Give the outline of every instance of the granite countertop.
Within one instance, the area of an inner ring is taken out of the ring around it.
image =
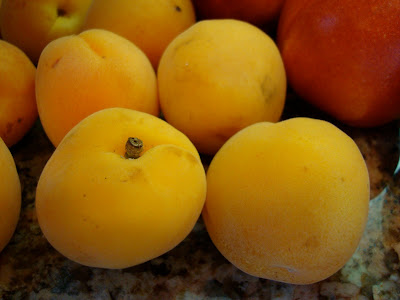
[[[162,256],[137,266],[121,270],[109,270],[85,267],[67,259],[53,249],[43,236],[37,222],[34,204],[36,185],[42,170],[54,149],[44,133],[39,121],[20,143],[11,148],[22,183],[22,208],[19,223],[12,239],[6,248],[0,254],[0,299],[400,299],[400,204],[400,179],[396,171],[399,155],[399,122],[393,122],[378,128],[364,129],[352,128],[331,120],[326,116],[289,95],[283,117],[304,116],[328,119],[337,125],[355,140],[366,160],[370,175],[371,188],[370,214],[366,230],[358,249],[349,262],[338,272],[326,280],[312,285],[297,286],[275,282],[250,276],[237,269],[220,254],[212,243],[200,218],[189,236],[175,248]],[[212,157],[203,157],[205,169]]]

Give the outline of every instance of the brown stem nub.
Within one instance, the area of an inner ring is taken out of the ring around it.
[[[127,142],[126,143],[125,148],[126,152],[125,154],[125,158],[130,158],[135,159],[139,158],[141,153],[143,149],[143,143],[139,138],[133,137],[129,137]]]

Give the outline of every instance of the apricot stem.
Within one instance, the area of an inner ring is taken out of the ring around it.
[[[139,138],[133,137],[129,137],[126,143],[125,148],[126,152],[125,153],[125,158],[128,158],[135,159],[139,158],[141,153],[143,149],[143,142]]]

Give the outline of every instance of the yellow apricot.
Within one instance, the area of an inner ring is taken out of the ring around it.
[[[286,75],[280,54],[273,40],[266,34],[256,27],[245,22],[231,19],[224,20],[207,20],[198,22],[176,37],[168,46],[161,58],[157,74],[161,109],[167,121],[188,136],[201,153],[214,154],[228,138],[241,129],[256,122],[266,121],[275,122],[279,120],[283,109],[286,95]]]
[[[101,28],[109,30],[118,34],[130,40],[141,49],[149,58],[154,68],[157,68],[160,57],[171,40],[180,33],[195,23],[196,19],[194,9],[191,0],[176,0],[172,1],[158,0],[116,0],[112,1],[106,0],[94,0],[88,12],[83,29]]]
[[[141,111],[158,116],[159,110],[156,75],[148,59],[140,49],[126,39],[106,30],[95,29],[85,31],[77,35],[60,38],[49,43],[43,51],[38,63],[36,81],[36,94],[39,116],[45,131],[52,143],[56,146],[70,129],[80,121],[92,113],[105,108],[114,107],[123,107]]]
[[[39,224],[47,240],[62,254],[74,261],[87,266],[107,268],[124,268],[139,264],[156,257],[170,250],[183,240],[192,229],[200,215],[205,200],[206,190],[205,172],[198,153],[188,138],[163,120],[143,112],[122,108],[109,108],[94,113],[83,120],[70,131],[57,148],[47,163],[39,179],[36,194],[36,207]],[[129,137],[139,138],[144,144],[142,154],[136,159],[125,158],[125,145]]]
[[[21,189],[20,182],[15,163],[13,157],[8,148],[0,137],[0,215],[0,252],[3,250],[10,240],[14,232],[18,222],[21,204]]]
[[[0,20],[1,34],[4,39],[20,48],[31,59],[34,64],[36,64],[41,53],[45,46],[54,39],[72,34],[78,33],[81,29],[88,9],[93,0],[71,0],[67,1],[63,0],[4,0],[1,6],[0,15]]]
[[[0,136],[8,147],[10,147],[19,142],[32,127],[38,115],[35,97],[35,76],[36,68],[26,55],[17,47],[5,41],[0,40],[0,132]]]
[[[323,280],[338,271],[350,258],[356,249],[364,230],[367,221],[369,202],[369,174],[363,157],[354,141],[350,137],[333,125],[325,121],[307,118],[294,118],[274,124],[263,122],[249,126],[236,134],[222,147],[212,160],[207,173],[207,197],[202,216],[211,238],[215,245],[226,258],[241,270],[255,276],[295,284],[308,284]]]

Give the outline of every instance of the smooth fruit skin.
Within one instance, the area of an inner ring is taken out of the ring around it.
[[[147,55],[153,66],[156,70],[160,58],[165,49],[174,37],[195,23],[196,18],[193,6],[191,0],[176,0],[172,1],[160,0],[116,0],[112,1],[106,0],[94,0],[88,12],[83,29],[101,28],[109,30],[122,36],[130,40],[141,49]]]
[[[284,3],[284,0],[193,0],[193,4],[196,10],[197,15],[202,19],[219,19],[228,18],[242,20],[258,26],[272,25],[278,22],[280,12]]]
[[[15,163],[13,157],[8,148],[0,137],[0,215],[0,253],[9,242],[16,228],[19,219],[21,204],[21,186]]]
[[[283,63],[278,50],[273,40],[266,34],[251,24],[236,20],[207,20],[198,22],[175,38],[169,45],[163,55],[160,62],[157,75],[161,109],[167,121],[188,136],[195,145],[199,152],[207,154],[215,154],[227,139],[241,129],[256,122],[267,121],[275,122],[279,120],[284,106],[286,94],[286,78]]]
[[[278,26],[277,42],[284,61],[289,83],[300,96],[314,105],[343,122],[355,126],[368,127],[381,125],[400,117],[400,1],[395,1],[361,0],[363,1],[347,0],[312,1],[304,0],[287,0],[283,8]]]
[[[92,0],[37,0],[33,1],[29,0],[4,0],[0,9],[1,32],[3,39],[15,45],[25,52],[35,65],[36,64],[43,49],[49,42],[62,36],[78,33],[81,28],[86,14]]]
[[[36,79],[36,97],[39,115],[45,131],[52,143],[56,146],[71,128],[88,115],[102,109],[112,107],[123,107],[142,111],[157,116],[159,115],[156,75],[148,59],[143,52],[128,40],[107,30],[91,29],[74,36],[63,37],[51,42],[43,51],[38,64]]]
[[[36,207],[39,224],[47,240],[62,254],[74,261],[87,266],[106,268],[124,268],[136,265],[161,255],[170,250],[183,240],[192,229],[200,215],[205,200],[206,190],[205,172],[197,151],[187,137],[164,121],[148,114],[123,108],[110,108],[95,113],[86,118],[70,131],[57,148],[43,170],[38,183],[36,197]],[[137,159],[124,159],[124,148],[128,137],[139,137],[145,145],[142,155]]]
[[[35,96],[35,78],[36,68],[22,50],[11,44],[0,39],[0,132],[0,136],[9,148],[20,141],[31,128],[37,119],[38,115]]]
[[[362,155],[352,139],[332,124],[320,120],[304,118],[294,118],[274,124],[263,122],[252,125],[235,134],[220,150],[213,159],[207,172],[207,197],[203,212],[203,219],[212,240],[221,253],[234,265],[245,272],[258,277],[294,284],[310,284],[327,278],[340,269],[354,253],[365,228],[368,214],[369,200],[369,177],[367,168]]]

